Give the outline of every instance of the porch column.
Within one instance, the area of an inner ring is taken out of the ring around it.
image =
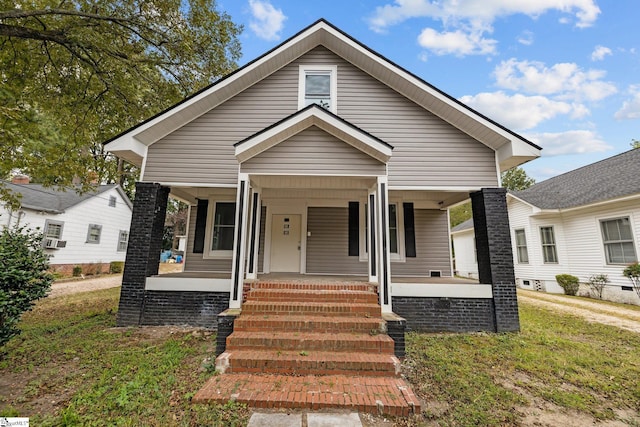
[[[247,237],[247,223],[249,199],[249,180],[248,175],[240,173],[239,176],[237,189],[236,204],[235,231],[233,250],[232,267],[232,275],[229,308],[240,308],[242,303],[242,291],[244,279],[245,265],[245,253]]]
[[[261,195],[259,189],[253,188],[251,194],[251,210],[248,246],[247,274],[246,275],[247,279],[257,279],[258,259],[258,254],[261,214]]]
[[[377,202],[378,222],[378,260],[379,267],[378,269],[379,289],[380,303],[383,313],[388,312],[392,312],[391,291],[390,256],[389,239],[389,221],[388,198],[388,182],[387,177],[378,177],[377,184],[378,204]]]
[[[367,212],[365,212],[367,225],[368,235],[366,237],[368,240],[368,270],[369,282],[375,283],[378,282],[378,264],[379,262],[377,258],[378,253],[377,242],[377,217],[376,213],[377,193],[377,189],[375,185],[368,193]]]
[[[163,232],[169,189],[156,183],[137,182],[130,229],[119,304],[116,326],[132,326],[141,324],[144,308],[144,298],[146,278],[158,274]]]
[[[492,285],[496,332],[520,331],[520,329],[510,230],[506,199],[506,190],[502,188],[484,188],[477,192],[471,193],[472,206],[479,276],[480,283]]]

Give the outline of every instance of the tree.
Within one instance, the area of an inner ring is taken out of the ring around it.
[[[0,178],[5,179],[16,169],[45,185],[64,187],[70,185],[74,177],[81,177],[86,187],[95,172],[101,182],[120,182],[118,174],[127,170],[102,151],[100,143],[175,103],[233,70],[240,55],[238,36],[241,30],[227,14],[217,11],[215,0],[125,0],[118,2],[91,0],[64,1],[36,0],[16,7],[16,2],[0,0],[0,144],[4,155],[0,158]]]
[[[640,140],[632,139],[632,143],[631,141],[630,146],[633,148],[631,149],[636,149],[640,148]]]
[[[524,190],[530,187],[535,184],[535,179],[529,177],[523,169],[519,167],[515,167],[502,173],[501,178],[503,187],[509,190],[518,191]]]
[[[640,298],[640,263],[636,262],[631,264],[623,270],[623,275],[628,278],[631,282],[636,293]]]
[[[52,276],[48,271],[48,258],[42,246],[42,233],[19,227],[6,228],[0,231],[0,347],[20,332],[17,326],[22,314],[32,308],[36,300],[45,297],[53,280]]]

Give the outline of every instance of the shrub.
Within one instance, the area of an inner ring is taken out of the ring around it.
[[[72,274],[73,277],[77,277],[81,276],[82,272],[82,266],[78,265],[77,265],[73,267]]]
[[[112,261],[110,264],[110,273],[114,274],[118,274],[123,272],[124,262],[122,261]]]
[[[591,275],[587,283],[589,287],[590,287],[594,294],[598,299],[602,299],[603,291],[606,285],[610,282],[608,276],[605,274],[599,274],[595,275]]]
[[[563,289],[565,294],[568,295],[574,296],[577,294],[579,287],[579,279],[575,276],[568,274],[561,274],[555,276],[557,282]]]
[[[17,326],[22,314],[32,308],[36,300],[45,297],[54,278],[48,270],[48,256],[45,252],[42,245],[42,234],[24,227],[15,226],[4,228],[0,233],[0,347],[17,335],[21,332]]]
[[[632,283],[632,285],[638,296],[640,297],[640,263],[636,262],[627,267],[623,272],[623,275],[628,278]]]

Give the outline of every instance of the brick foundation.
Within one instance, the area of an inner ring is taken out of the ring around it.
[[[110,273],[110,263],[109,262],[105,263],[87,263],[65,264],[51,264],[49,270],[52,272],[60,274],[71,277],[73,275],[73,271],[74,267],[79,266],[82,268],[82,274],[86,275],[105,274]]]
[[[393,297],[392,300],[394,313],[406,319],[406,330],[421,332],[472,332],[483,331],[492,332],[496,330],[495,325],[493,303],[491,299],[437,298],[409,297]]]

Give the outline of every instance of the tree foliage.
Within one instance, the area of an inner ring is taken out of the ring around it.
[[[52,275],[48,273],[48,258],[42,246],[42,234],[34,231],[19,227],[8,227],[0,231],[0,347],[20,332],[17,326],[22,314],[32,308],[36,300],[45,297],[53,280]]]
[[[640,263],[636,262],[631,264],[623,270],[623,275],[628,278],[631,282],[636,293],[640,298]]]
[[[631,141],[630,146],[633,148],[631,149],[636,149],[640,148],[640,140],[632,139],[632,143]]]
[[[523,169],[519,167],[515,167],[502,173],[501,179],[503,187],[509,190],[515,191],[519,191],[524,190],[530,187],[536,183],[535,179],[529,177]]]
[[[228,15],[217,10],[215,0],[125,0],[114,2],[95,0],[36,0],[17,6],[13,0],[0,0],[0,147],[3,154],[0,158],[0,178],[4,179],[17,170],[46,185],[68,186],[75,175],[84,179],[85,185],[96,172],[101,182],[118,182],[118,174],[128,171],[103,152],[100,143],[175,103],[233,70],[240,55],[239,35],[241,28],[233,23]]]

